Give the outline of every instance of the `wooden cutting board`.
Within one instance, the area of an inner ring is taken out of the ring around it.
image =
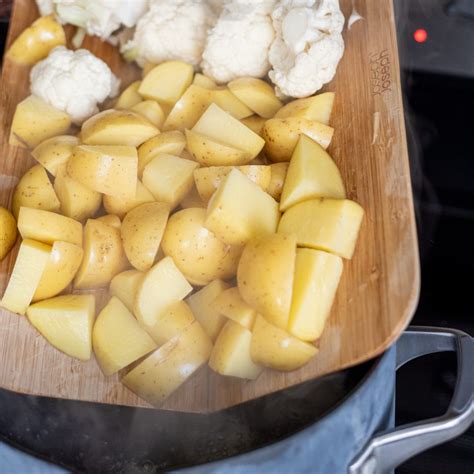
[[[207,368],[202,370],[176,392],[162,408],[173,410],[201,412],[214,411],[279,390],[285,387],[360,363],[381,354],[397,338],[408,324],[416,306],[419,290],[419,269],[416,233],[400,86],[398,54],[392,0],[340,0],[347,20],[355,10],[362,18],[344,31],[346,50],[335,79],[326,89],[337,92],[332,124],[336,131],[330,151],[341,171],[350,198],[360,203],[366,212],[354,258],[344,264],[345,268],[334,308],[320,343],[320,352],[312,362],[298,371],[287,373],[267,371],[256,381],[252,382],[218,376]],[[25,317],[0,311],[0,386],[17,392],[63,398],[144,407],[149,406],[119,383],[119,376],[104,377],[93,359],[85,363],[70,358],[51,347],[29,324]],[[8,133],[16,104],[29,94],[29,69],[4,61],[0,101],[1,126],[0,185],[0,205],[9,206],[17,179],[35,163],[27,150],[8,146]],[[106,61],[126,85],[138,76],[140,70],[123,62],[114,48],[96,39],[87,38],[84,46]],[[11,21],[8,44],[37,17],[34,0],[16,0]],[[3,294],[16,253],[12,252],[1,264],[0,290]]]

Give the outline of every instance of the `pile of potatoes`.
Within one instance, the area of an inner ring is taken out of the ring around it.
[[[83,361],[93,354],[106,376],[122,371],[121,382],[147,401],[157,406],[205,363],[221,375],[255,380],[265,367],[285,371],[295,370],[307,363],[317,352],[316,342],[321,336],[334,299],[345,259],[351,259],[364,211],[358,204],[347,199],[339,170],[326,150],[334,134],[329,122],[335,94],[327,93],[283,105],[266,82],[246,77],[220,87],[185,63],[172,61],[150,68],[144,78],[126,87],[112,110],[104,110],[86,121],[77,135],[64,135],[70,131],[68,117],[32,96],[18,104],[11,128],[10,144],[30,147],[37,162],[20,180],[12,198],[12,214],[1,209],[0,257],[5,255],[14,243],[17,229],[23,239],[1,306],[26,317],[54,347]],[[109,287],[110,300],[96,317],[95,289]]]

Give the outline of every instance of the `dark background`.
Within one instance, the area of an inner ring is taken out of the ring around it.
[[[474,153],[473,149],[474,127],[474,0],[395,0],[397,18],[407,129],[417,216],[422,276],[420,303],[413,324],[454,327],[474,334],[473,306],[474,242]],[[416,361],[401,369],[397,381],[397,424],[438,416],[445,411],[452,395],[456,373],[456,363],[453,354],[441,354]],[[466,434],[451,442],[435,448],[411,460],[397,470],[399,474],[419,473],[428,474],[472,474],[474,470],[474,431],[472,427]],[[0,50],[2,52],[7,29],[8,2],[0,0]],[[427,29],[429,39],[423,44],[415,43],[412,33],[419,28]]]

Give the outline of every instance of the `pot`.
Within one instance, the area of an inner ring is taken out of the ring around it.
[[[0,426],[5,429],[3,436],[12,443],[73,471],[136,473],[180,469],[193,474],[207,473],[248,473],[256,470],[260,473],[296,472],[365,474],[389,472],[407,459],[429,448],[458,436],[474,421],[474,379],[472,369],[474,361],[474,339],[463,332],[446,329],[412,327],[382,356],[368,363],[267,396],[218,413],[201,415],[103,405],[18,395],[5,391],[0,392],[1,415]],[[447,413],[438,418],[394,428],[394,397],[396,369],[413,359],[424,355],[444,351],[456,351],[459,370],[455,392]]]

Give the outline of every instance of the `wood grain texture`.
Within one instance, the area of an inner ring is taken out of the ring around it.
[[[401,333],[408,324],[416,306],[419,290],[419,266],[416,234],[400,87],[398,57],[392,0],[340,0],[347,19],[354,6],[363,19],[344,31],[346,50],[335,79],[326,89],[337,92],[332,124],[336,131],[330,152],[340,168],[350,198],[360,203],[366,212],[354,258],[345,262],[345,269],[334,307],[326,329],[320,341],[320,352],[312,362],[300,370],[288,374],[267,371],[254,383],[219,376],[204,368],[171,397],[162,408],[173,410],[203,412],[218,410],[367,360],[383,352]],[[0,311],[0,386],[19,392],[64,398],[134,406],[149,406],[120,384],[118,376],[104,378],[94,359],[86,363],[73,360],[54,349],[28,324],[26,318]],[[17,102],[28,95],[29,69],[5,61],[3,67],[0,106],[1,128],[0,205],[8,206],[17,180],[34,162],[28,151],[7,145],[11,119]],[[105,60],[126,85],[140,74],[136,68],[122,62],[116,50],[111,46],[89,38],[84,46]],[[9,35],[9,43],[38,15],[33,0],[16,0]],[[0,292],[4,289],[16,255],[14,251],[1,263]]]

